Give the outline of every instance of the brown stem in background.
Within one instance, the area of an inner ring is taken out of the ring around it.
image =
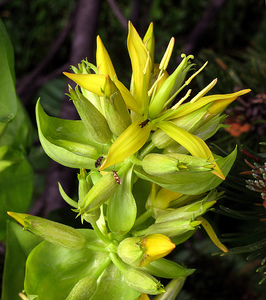
[[[196,25],[189,36],[188,37],[186,43],[184,47],[184,53],[187,54],[191,54],[195,51],[199,44],[202,37],[207,30],[214,19],[216,18],[222,7],[225,2],[225,0],[213,0],[213,2],[209,5],[208,5],[206,10],[201,19]]]
[[[117,18],[120,23],[125,30],[127,30],[127,20],[123,14],[115,1],[116,0],[107,0],[114,14]]]
[[[53,43],[48,54],[46,56],[36,67],[32,72],[28,74],[17,82],[17,92],[19,97],[25,105],[35,93],[38,88],[45,83],[55,77],[59,75],[63,71],[67,70],[65,65],[59,68],[60,72],[54,71],[47,75],[43,75],[45,69],[51,62],[63,44],[73,27],[76,14],[75,9],[72,14],[71,14],[67,23]]]

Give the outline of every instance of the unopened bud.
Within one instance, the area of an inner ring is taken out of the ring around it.
[[[145,250],[141,243],[142,238],[138,237],[129,237],[120,242],[120,243],[117,249],[117,252],[119,256],[124,262],[128,264],[136,267],[139,266],[139,265],[141,261]]]
[[[161,294],[161,293],[165,292],[165,291],[162,284],[154,277],[147,273],[141,270],[132,268],[125,273],[125,280],[128,285],[134,289],[142,293],[145,293],[153,295]]]
[[[169,174],[179,170],[181,168],[186,168],[186,166],[184,165],[180,165],[179,167],[179,160],[173,157],[168,156],[161,154],[147,154],[142,161],[142,166],[145,172],[152,175],[158,175]]]
[[[113,195],[120,185],[118,184],[113,175],[113,173],[107,173],[97,181],[97,183],[92,187],[84,198],[79,204],[80,212],[82,212],[80,213],[93,211],[93,210],[98,208]]]

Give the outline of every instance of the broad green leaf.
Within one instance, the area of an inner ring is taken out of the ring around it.
[[[106,269],[101,276],[96,292],[90,300],[100,300],[98,299],[105,300],[135,300],[139,297],[141,293],[131,288],[125,283],[123,274],[111,263]]]
[[[26,231],[23,231],[21,226],[12,221],[8,221],[7,224],[6,251],[4,271],[2,287],[2,293],[1,300],[10,300],[19,299],[18,294],[20,292],[24,289],[24,285],[25,267],[26,260],[29,254],[33,249],[36,246],[43,240],[40,238]]]
[[[31,200],[33,187],[33,171],[32,167],[28,161],[23,154],[19,151],[10,149],[4,157],[5,160],[13,161],[14,163],[10,166],[6,168],[1,172],[0,179],[0,201],[1,205],[0,210],[0,240],[4,239],[5,233],[6,220],[10,217],[7,216],[7,211],[21,212],[25,212],[28,208]]]
[[[0,81],[0,123],[7,123],[15,117],[17,110],[16,93],[15,89],[14,76],[14,55],[12,46],[5,28],[1,20],[0,21],[0,68],[1,72]]]
[[[40,104],[39,100],[36,106],[36,114],[39,136],[43,148],[47,155],[57,162],[65,166],[73,168],[89,168],[87,169],[95,168],[95,162],[102,152],[102,145],[92,141],[89,133],[86,129],[82,121],[66,120],[49,116],[45,113]]]
[[[35,248],[30,254],[27,260],[26,267],[25,285],[24,287],[28,295],[38,295],[39,299],[60,300],[65,300],[72,289],[79,280],[87,276],[94,276],[98,269],[101,268],[108,257],[106,252],[96,252],[86,248],[79,250],[73,250],[54,245],[46,241],[44,241]],[[91,244],[101,245],[101,244],[94,231],[87,229],[81,229],[80,231]]]
[[[169,190],[183,194],[191,195],[195,195],[203,193],[212,189],[218,186],[223,180],[218,177],[210,172],[191,172],[181,171],[170,174],[157,176],[146,174],[140,166],[136,166],[134,170],[137,175],[141,178],[155,183]],[[226,157],[222,157],[214,155],[215,160],[221,169],[224,175],[227,176],[236,158],[237,151],[236,149]]]
[[[137,211],[137,207],[132,192],[132,167],[128,171],[121,176],[121,186],[111,198],[108,204],[107,213],[108,225],[112,232],[123,235],[127,233],[131,229],[134,224],[136,217]]]

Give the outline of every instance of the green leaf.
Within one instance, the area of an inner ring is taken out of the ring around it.
[[[20,99],[16,99],[18,109],[17,113],[15,117],[12,121],[8,123],[0,139],[0,146],[3,145],[11,145],[23,151],[24,152],[29,149],[32,143],[32,125],[28,115],[25,109],[19,100]]]
[[[9,149],[3,159],[8,160],[14,162],[12,165],[6,168],[1,172],[0,181],[0,201],[1,205],[0,210],[0,241],[4,238],[5,234],[6,220],[9,218],[6,212],[11,211],[25,212],[29,206],[31,200],[33,187],[33,170],[27,159],[25,157],[21,152],[17,150]]]
[[[195,195],[203,193],[212,189],[218,186],[223,180],[216,176],[210,172],[194,172],[180,171],[173,174],[161,175],[160,176],[152,175],[147,174],[140,166],[136,166],[134,170],[137,175],[141,178],[155,183],[162,187],[172,191],[184,194],[191,195]],[[226,157],[222,157],[214,155],[215,160],[223,172],[224,176],[227,176],[235,160],[237,152],[237,149],[236,149]]]
[[[148,265],[142,268],[145,271],[155,276],[165,278],[177,278],[180,276],[188,276],[192,274],[195,270],[196,269],[187,269],[172,261],[168,260],[164,258],[162,258],[152,262]]]
[[[0,21],[0,67],[1,65],[0,88],[1,91],[0,96],[0,122],[5,123],[9,122],[11,120],[15,117],[17,110],[16,94],[14,80],[15,82],[14,73],[14,55],[12,46],[5,28],[1,20]]]
[[[102,266],[108,257],[106,252],[96,252],[86,248],[79,250],[73,250],[54,245],[46,241],[44,241],[35,248],[30,254],[27,260],[26,266],[25,287],[26,293],[29,295],[38,295],[39,299],[60,300],[65,300],[72,289],[79,280],[87,276],[94,276],[99,268]],[[85,229],[81,229],[80,231],[91,244],[101,243],[93,230]]]
[[[103,151],[102,145],[92,141],[92,139],[89,133],[86,129],[82,121],[66,120],[49,116],[45,113],[38,100],[36,107],[36,114],[39,136],[43,148],[47,155],[57,162],[65,166],[72,168],[86,168],[88,169],[95,168],[95,162]]]
[[[22,230],[22,227],[14,222],[8,220],[7,225],[6,252],[5,261],[3,280],[2,287],[2,300],[8,300],[19,299],[18,295],[24,288],[25,265],[27,257],[34,247],[38,245],[42,240],[42,239],[28,232]]]
[[[105,300],[135,300],[139,297],[141,293],[131,288],[125,283],[124,279],[124,275],[111,263],[106,269],[101,276],[96,292],[90,300],[100,300],[98,299]]]
[[[114,233],[123,235],[127,233],[131,229],[134,224],[136,217],[137,211],[137,207],[132,192],[132,168],[121,176],[121,185],[115,193],[111,198],[108,204],[107,213],[108,219],[108,223],[110,230]]]

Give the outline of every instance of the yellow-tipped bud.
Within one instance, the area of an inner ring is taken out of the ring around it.
[[[167,255],[176,247],[174,243],[170,239],[170,238],[164,235],[160,234],[153,234],[143,237],[145,238],[139,237],[130,237],[125,239],[119,244],[118,249],[118,254],[123,261],[135,267],[142,267],[146,266],[153,261],[161,258]]]

